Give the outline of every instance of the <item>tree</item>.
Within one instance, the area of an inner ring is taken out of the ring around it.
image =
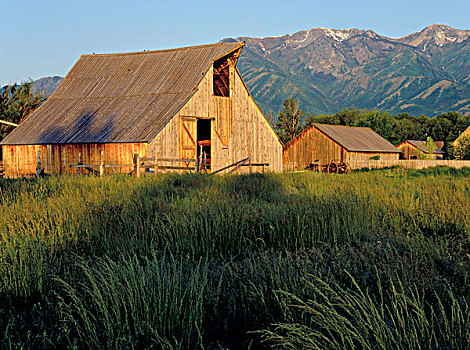
[[[399,138],[397,135],[397,129],[396,122],[391,115],[387,112],[380,112],[376,110],[374,111],[361,111],[360,118],[356,120],[352,126],[364,127],[368,127],[392,143],[399,144]]]
[[[431,157],[432,159],[432,156],[436,150],[437,147],[436,146],[434,141],[432,137],[428,136],[425,142],[425,147],[427,152],[430,158]]]
[[[304,116],[303,112],[299,107],[296,100],[293,97],[284,101],[282,110],[278,113],[278,121],[275,127],[277,133],[282,142],[286,144],[296,136],[302,131],[302,124]]]
[[[455,112],[448,112],[446,113],[442,113],[436,117],[427,119],[425,126],[426,132],[429,135],[435,140],[443,141],[445,142],[443,150],[448,154],[452,152],[446,148],[451,145],[455,141],[462,131],[466,129],[470,123],[470,116],[464,116],[459,113]]]
[[[11,122],[17,124],[21,123],[32,112],[43,103],[47,99],[42,93],[34,94],[31,88],[32,82],[26,82],[21,85],[13,84],[0,89],[0,120]],[[0,140],[4,138],[7,134],[11,132],[14,127],[12,126],[0,123]]]
[[[298,108],[294,99],[289,99],[284,102],[283,112],[279,113],[279,121],[276,125],[277,133],[283,141],[291,139],[302,130],[316,123],[335,125],[339,125],[363,127],[369,127],[383,137],[393,144],[397,145],[406,140],[426,140],[427,136],[431,136],[433,140],[444,141],[444,145],[442,150],[446,153],[448,158],[452,160],[453,154],[452,144],[463,131],[470,126],[470,115],[463,115],[457,112],[452,112],[442,113],[434,118],[430,118],[424,115],[414,116],[404,113],[393,115],[385,111],[350,108],[346,108],[332,115],[312,115],[308,114],[305,116],[303,126],[300,128],[302,116],[295,121],[295,117],[290,119],[291,123],[288,122],[289,118],[281,119],[281,114],[283,118],[287,115],[294,115],[296,113],[286,111],[294,109],[294,112]]]

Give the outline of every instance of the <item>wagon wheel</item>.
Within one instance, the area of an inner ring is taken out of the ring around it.
[[[334,163],[330,163],[327,168],[328,173],[337,173],[338,169],[337,165]]]
[[[341,164],[338,164],[337,172],[338,174],[342,174],[346,172],[346,165],[343,163],[339,163]]]

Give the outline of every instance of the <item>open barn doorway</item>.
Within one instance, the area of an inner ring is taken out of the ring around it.
[[[197,119],[197,154],[202,171],[211,169],[211,119]]]

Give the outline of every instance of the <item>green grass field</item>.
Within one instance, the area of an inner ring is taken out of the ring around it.
[[[0,343],[4,349],[32,348],[177,349],[470,349],[470,169],[437,168],[418,171],[397,169],[339,175],[310,173],[219,176],[161,174],[138,179],[124,176],[94,177],[53,177],[42,179],[0,180]]]

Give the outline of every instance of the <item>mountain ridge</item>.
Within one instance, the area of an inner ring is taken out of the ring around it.
[[[285,98],[295,97],[305,112],[316,114],[331,114],[345,108],[378,109],[395,113],[423,114],[433,116],[453,110],[465,114],[470,114],[470,30],[462,30],[439,24],[433,24],[417,32],[398,38],[393,38],[378,34],[371,30],[351,28],[341,29],[318,27],[289,34],[259,38],[248,37],[226,38],[221,42],[245,41],[245,47],[240,58],[238,66],[254,98],[266,114],[277,115]],[[59,77],[46,77],[33,82],[33,91],[51,94],[63,78]]]
[[[39,79],[32,82],[32,86],[31,86],[33,94],[41,93],[44,95],[49,96],[57,87],[64,78],[59,76],[53,76],[51,77],[44,77]]]
[[[328,114],[350,107],[387,110],[393,113],[425,114],[433,116],[453,109],[465,114],[470,113],[470,30],[462,30],[435,23],[418,32],[399,38],[391,38],[377,34],[373,30],[351,29],[314,28],[276,37],[253,38],[249,37],[228,38],[221,41],[245,41],[246,45],[240,60],[239,67],[255,99],[267,113],[277,113],[285,98],[294,97],[299,100],[304,110],[316,114]],[[274,91],[265,91],[268,86]]]

